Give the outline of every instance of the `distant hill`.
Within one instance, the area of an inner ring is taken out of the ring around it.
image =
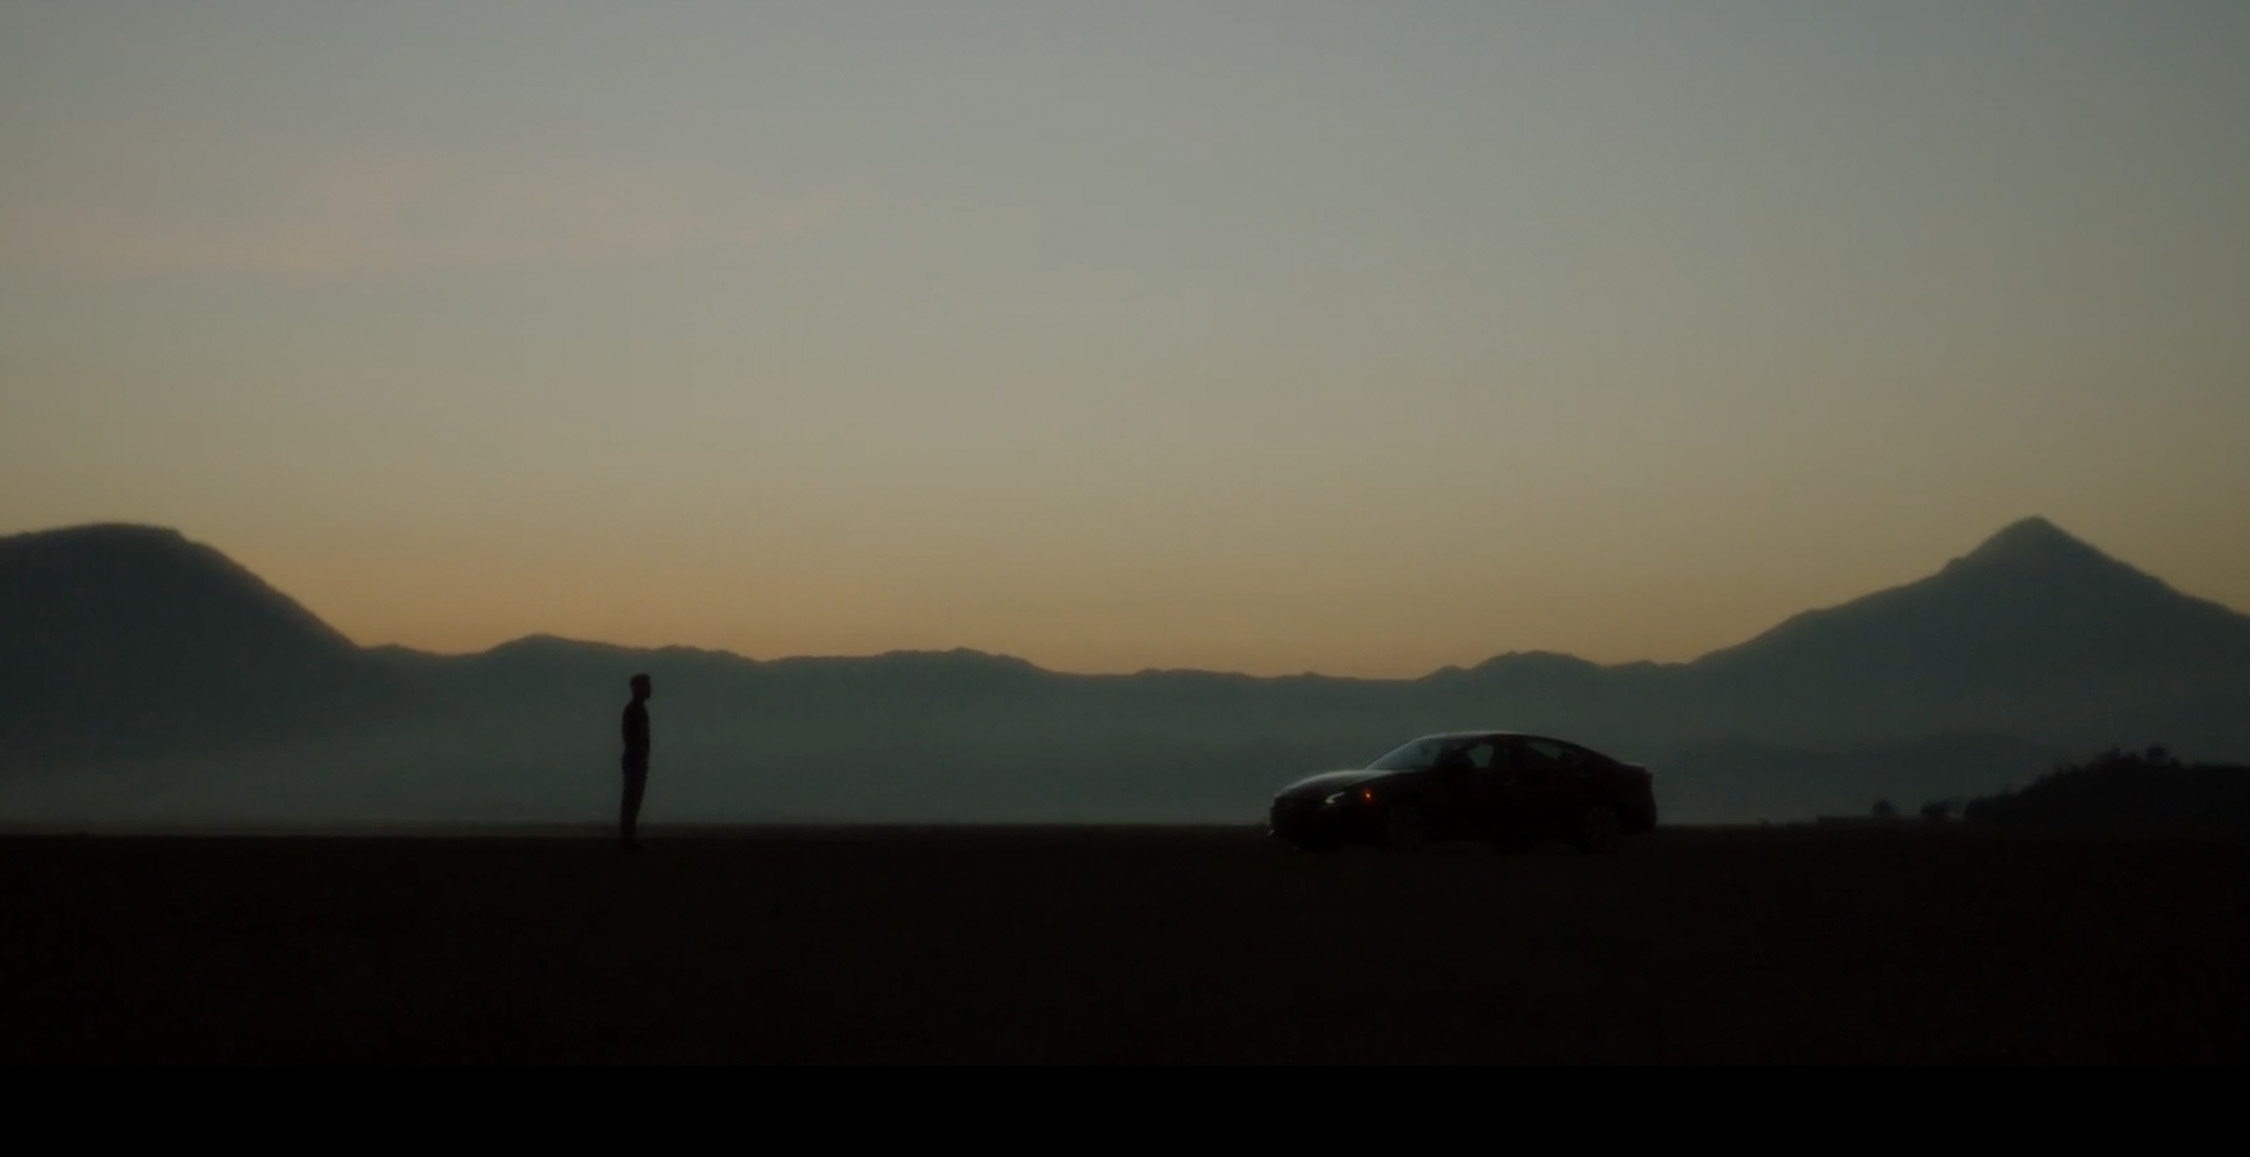
[[[1970,822],[1999,826],[2068,829],[2250,831],[2250,765],[2184,762],[2157,748],[2134,753],[2114,749],[2090,760],[2060,767],[2021,788],[1969,801],[1962,817]]]
[[[256,778],[291,807],[472,808],[502,819],[604,791],[626,675],[645,670],[657,677],[658,752],[668,775],[663,803],[700,817],[1253,819],[1273,786],[1312,769],[1360,764],[1414,733],[1483,726],[1561,733],[1655,766],[1667,813],[1716,820],[1862,811],[1874,796],[1915,800],[1983,792],[2027,780],[2059,751],[2163,743],[2213,759],[2250,759],[2250,617],[2176,591],[2039,519],[2026,519],[1920,581],[1805,615],[1690,663],[1601,665],[1563,654],[1513,653],[1414,679],[1270,678],[1192,670],[1101,676],[1050,672],[1020,659],[967,650],[761,660],[687,647],[636,649],[537,635],[472,655],[440,656],[397,647],[361,649],[215,550],[159,528],[99,525],[0,538],[0,782],[28,767],[130,766],[170,799]]]
[[[96,525],[0,538],[0,748],[16,757],[45,759],[221,749],[254,738],[318,733],[337,726],[401,717],[413,701],[410,687],[310,612],[210,547],[190,542],[171,530],[125,525]]]
[[[1878,799],[1906,805],[1999,793],[2031,783],[2063,758],[2064,748],[1998,735],[1962,733],[1837,748],[1797,748],[1766,743],[1728,742],[1684,746],[1664,761],[1664,791],[1660,800],[1669,816],[1680,822],[1725,822],[1752,818],[1799,819],[1825,815],[1864,815]]]

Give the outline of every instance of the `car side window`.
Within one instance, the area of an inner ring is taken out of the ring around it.
[[[1480,741],[1468,747],[1465,753],[1470,766],[1479,771],[1490,771],[1498,767],[1499,763],[1497,746],[1489,741]]]
[[[1434,765],[1438,770],[1449,773],[1463,773],[1486,770],[1492,766],[1494,753],[1492,743],[1488,741],[1461,742],[1449,746]]]
[[[1509,744],[1507,762],[1511,771],[1522,781],[1534,783],[1539,782],[1551,775],[1553,768],[1553,759],[1538,744],[1531,742],[1517,742]]]

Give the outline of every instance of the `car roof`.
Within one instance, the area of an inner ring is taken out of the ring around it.
[[[1484,739],[1509,739],[1542,740],[1559,743],[1567,743],[1573,746],[1584,746],[1560,738],[1543,734],[1503,729],[1472,729],[1433,733],[1420,737],[1424,739],[1459,740]]]

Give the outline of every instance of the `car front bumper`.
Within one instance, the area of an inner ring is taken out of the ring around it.
[[[1366,825],[1361,810],[1344,802],[1329,804],[1319,797],[1285,797],[1273,801],[1269,808],[1268,834],[1291,842],[1332,842],[1364,837]]]

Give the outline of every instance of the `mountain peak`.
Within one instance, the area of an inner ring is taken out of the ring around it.
[[[99,522],[18,533],[0,538],[0,543],[30,546],[95,544],[117,546],[155,546],[178,548],[192,545],[180,532],[172,528],[148,524],[120,522]]]
[[[2094,563],[2112,567],[2120,565],[2098,549],[2065,531],[2045,517],[2033,516],[2013,522],[1991,536],[1966,556],[1955,560],[1949,568],[1964,566],[1990,567],[1994,566],[2042,568],[2051,566]]]
[[[0,719],[0,747],[121,753],[225,745],[242,732],[246,713],[259,716],[262,736],[327,726],[334,711],[364,711],[375,717],[406,703],[406,693],[386,672],[370,667],[350,640],[229,557],[170,528],[126,523],[94,523],[0,537],[0,697],[14,708]]]
[[[258,641],[338,655],[357,650],[344,636],[223,553],[168,527],[120,522],[83,524],[0,537],[0,618],[13,628],[48,639],[67,624],[119,638],[139,635],[155,653],[176,646],[225,647]]]

